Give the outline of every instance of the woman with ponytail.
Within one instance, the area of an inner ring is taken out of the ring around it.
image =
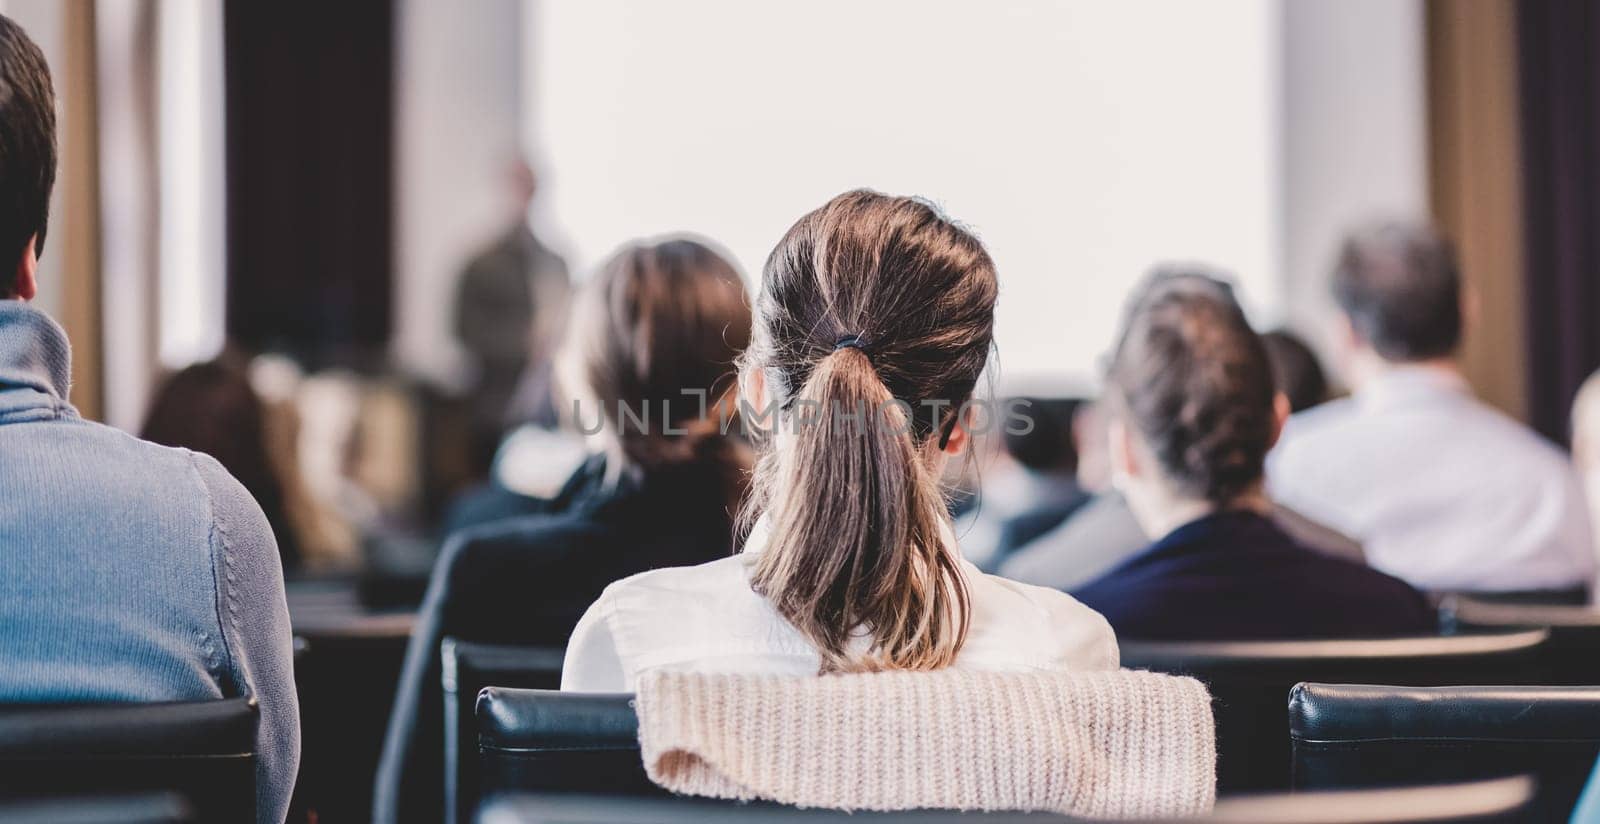
[[[610,585],[582,619],[569,642],[562,688],[583,691],[632,690],[640,672],[653,668],[788,674],[937,669],[949,666],[996,670],[1117,668],[1117,643],[1104,619],[1062,593],[985,576],[960,557],[938,479],[945,460],[966,448],[973,413],[968,404],[991,347],[997,284],[993,263],[977,239],[921,200],[857,191],[838,196],[794,225],[768,258],[756,303],[752,342],[741,361],[742,420],[762,435],[744,520],[750,530],[739,555],[701,565],[643,573]]]
[[[1276,390],[1264,342],[1250,327],[1229,286],[1201,271],[1158,270],[1132,300],[1110,370],[1103,405],[1110,418],[1110,453],[1114,480],[1153,545],[1073,594],[1103,612],[1124,639],[1173,640],[1228,640],[1398,636],[1433,633],[1436,621],[1422,596],[1403,582],[1360,564],[1322,554],[1299,543],[1268,516],[1272,507],[1263,489],[1264,461],[1288,414],[1289,400]]]

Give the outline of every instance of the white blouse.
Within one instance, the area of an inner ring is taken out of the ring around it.
[[[750,586],[751,564],[767,544],[765,522],[757,522],[741,554],[691,567],[664,568],[643,573],[612,583],[582,617],[567,646],[561,689],[588,692],[633,692],[640,672],[661,667],[692,671],[816,675],[821,658],[799,632]],[[968,637],[953,666],[986,671],[1105,670],[1119,667],[1119,652],[1113,630],[1102,616],[1064,593],[983,574],[967,561],[960,562],[970,593],[971,615]]]

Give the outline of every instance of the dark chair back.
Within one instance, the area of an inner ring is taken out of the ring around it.
[[[0,801],[0,820],[9,824],[187,824],[194,821],[189,805],[182,797],[170,792],[132,795],[96,795],[66,798],[42,798]]]
[[[1240,824],[1440,824],[1444,822],[1483,824],[1507,824],[1526,821],[1534,784],[1529,778],[1521,777],[1458,785],[1351,792],[1325,792],[1266,795],[1220,799],[1211,817],[1185,820]],[[932,810],[886,813],[833,811],[768,805],[743,805],[688,798],[649,799],[571,795],[508,794],[492,799],[483,807],[482,824],[718,824],[778,822],[897,822],[903,824],[968,824],[972,822],[1064,822],[1072,819],[1045,813],[966,813]]]
[[[371,816],[374,779],[414,616],[405,613],[373,614],[339,608],[323,613],[311,610],[298,611],[291,602],[291,614],[302,651],[296,656],[295,677],[300,700],[303,752],[291,818],[313,811],[324,821],[365,820]]]
[[[45,796],[170,792],[188,799],[199,821],[251,821],[256,817],[256,706],[251,699],[237,698],[217,701],[102,705],[19,705],[0,707],[0,798],[15,800]]]
[[[1122,666],[1193,676],[1207,684],[1213,697],[1217,732],[1219,791],[1285,790],[1290,784],[1290,752],[1285,702],[1291,687],[1302,681],[1428,685],[1504,682],[1524,678],[1535,684],[1540,676],[1535,668],[1537,648],[1549,636],[1546,630],[1535,629],[1472,635],[1404,639],[1153,643],[1127,642],[1122,645]]]
[[[1296,788],[1319,789],[1355,788],[1475,780],[1532,772],[1540,781],[1535,820],[1562,820],[1571,812],[1600,751],[1600,687],[1412,687],[1300,684],[1290,694],[1289,715],[1294,758],[1293,779]]]
[[[1503,631],[1509,628],[1548,628],[1551,636],[1539,651],[1540,664],[1548,683],[1568,685],[1600,685],[1600,609],[1578,604],[1525,603],[1475,596],[1454,595],[1445,597],[1441,604],[1441,619],[1446,626],[1465,632]]]
[[[667,793],[647,779],[638,745],[638,721],[631,694],[593,694],[487,687],[479,693],[476,711],[482,797],[505,792],[568,792],[662,796]]]
[[[441,644],[444,732],[444,781],[447,822],[471,821],[479,791],[477,739],[472,721],[479,692],[488,686],[558,690],[564,654],[562,649],[474,643],[446,637]]]

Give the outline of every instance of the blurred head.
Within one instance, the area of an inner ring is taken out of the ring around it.
[[[1324,372],[1314,352],[1301,338],[1286,330],[1274,330],[1262,335],[1276,386],[1289,400],[1291,412],[1300,412],[1328,400],[1329,386]]]
[[[1260,493],[1265,456],[1277,438],[1288,403],[1277,400],[1265,346],[1249,324],[1227,285],[1203,272],[1184,269],[1158,270],[1133,298],[1112,363],[1107,390],[1112,460],[1120,487],[1148,532],[1178,509],[1197,512],[1234,507]]]
[[[1349,322],[1355,341],[1389,363],[1419,362],[1451,357],[1457,352],[1463,333],[1463,288],[1454,252],[1449,242],[1431,227],[1401,223],[1379,223],[1349,234],[1340,251],[1332,278],[1332,294]]]
[[[648,471],[689,461],[728,458],[718,416],[735,401],[735,361],[750,341],[751,317],[745,285],[732,263],[703,243],[680,238],[628,244],[612,256],[584,285],[572,305],[564,342],[557,358],[558,379],[569,400],[565,412],[574,414],[580,427],[593,436],[611,456],[611,472]]]
[[[1026,432],[1018,431],[1024,427],[1003,429],[1003,444],[1007,453],[1021,466],[1032,472],[1075,474],[1078,468],[1079,456],[1074,439],[1074,418],[1080,402],[1072,399],[1018,398],[1012,400],[1026,403],[1016,405],[1018,413],[1030,417],[1033,425]]]
[[[946,544],[947,513],[938,479],[946,454],[958,452],[968,440],[958,410],[970,398],[990,352],[997,285],[993,262],[977,239],[922,200],[855,190],[839,196],[796,222],[768,258],[757,300],[755,334],[744,364],[744,381],[758,408],[809,406],[819,414],[773,432],[756,471],[751,513],[766,515],[771,541],[756,562],[753,583],[821,654],[824,671],[938,668],[950,664],[965,640],[969,610],[955,547]],[[851,633],[858,628],[869,635],[869,649],[851,649]]]
[[[56,172],[55,101],[50,75],[42,53],[13,20],[0,15],[0,298],[32,299],[36,291],[35,273],[38,255],[42,252],[48,223],[49,203]]]
[[[265,405],[250,383],[245,361],[235,354],[226,354],[212,361],[195,364],[173,373],[157,390],[140,434],[142,438],[163,445],[190,449],[213,457],[241,483],[263,509],[277,537],[286,566],[294,566],[298,553],[286,516],[284,486],[268,453]]]

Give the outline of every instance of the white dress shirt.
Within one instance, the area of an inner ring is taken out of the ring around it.
[[[666,568],[639,574],[611,584],[585,614],[568,642],[561,689],[588,692],[632,692],[640,673],[660,666],[692,671],[816,675],[820,669],[820,655],[750,584],[750,568],[766,543],[766,523],[758,521],[741,554],[692,567]],[[1117,669],[1120,655],[1112,629],[1102,616],[1061,592],[1014,582],[981,573],[964,560],[959,564],[969,588],[971,608],[969,634],[953,666],[988,671]]]
[[[1293,417],[1268,462],[1268,488],[1275,499],[1362,542],[1370,565],[1426,590],[1502,591],[1569,588],[1590,585],[1596,564],[1588,517],[1576,473],[1564,453],[1529,430],[1477,400],[1459,374],[1447,369],[1420,366],[1394,368],[1369,382],[1355,396],[1321,405]]]

